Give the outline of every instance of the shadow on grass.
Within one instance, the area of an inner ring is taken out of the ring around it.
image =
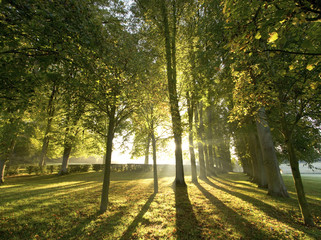
[[[224,221],[234,226],[236,231],[237,231],[242,234],[243,238],[250,239],[277,239],[279,238],[274,238],[270,235],[269,234],[264,232],[259,229],[253,224],[241,216],[235,211],[227,206],[221,201],[216,197],[209,192],[203,187],[198,183],[199,184],[195,184],[197,187],[208,200],[221,212],[220,217],[221,217],[225,220]]]
[[[188,187],[174,186],[173,187],[175,194],[176,219],[176,229],[177,239],[202,239],[200,225],[198,222],[194,213],[192,205],[189,199],[187,188]]]
[[[36,196],[39,197],[42,195],[50,193],[54,193],[63,192],[81,187],[85,187],[88,186],[93,185],[93,183],[89,183],[83,182],[82,183],[78,183],[67,185],[61,186],[57,186],[45,188],[35,189],[25,191],[21,190],[16,193],[12,193],[4,194],[0,197],[2,197],[2,203],[8,203],[13,201],[17,201],[17,199],[21,199],[24,195],[25,200],[27,198],[31,198]],[[48,196],[48,198],[52,198],[52,196]]]
[[[156,195],[156,193],[153,193],[148,199],[146,203],[144,205],[139,213],[135,218],[132,223],[128,226],[127,230],[125,231],[120,239],[121,240],[125,240],[132,239],[130,238],[133,233],[140,222],[142,222],[144,214],[147,212]]]
[[[262,201],[244,194],[236,191],[232,191],[218,185],[209,180],[205,182],[212,187],[218,189],[243,200],[252,204],[262,211],[268,216],[286,224],[296,229],[300,226],[303,226],[303,223],[298,223],[294,222],[290,215],[286,212],[282,211],[275,207]],[[308,235],[317,239],[317,238],[321,236],[319,234],[315,234],[308,229],[303,227],[299,228]],[[226,183],[217,179],[213,179],[227,186],[238,189],[242,189],[242,188]],[[246,188],[245,191],[249,191]],[[283,198],[280,199],[284,200]],[[286,200],[289,201],[289,199]]]

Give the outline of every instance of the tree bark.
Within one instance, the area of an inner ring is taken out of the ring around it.
[[[70,144],[66,145],[65,144],[64,148],[62,164],[61,169],[58,174],[59,175],[63,175],[68,173],[68,168],[67,170],[69,159],[69,157],[72,149],[72,145]]]
[[[176,38],[176,9],[174,4],[173,15],[173,32],[171,37],[169,26],[167,8],[163,0],[161,6],[163,21],[164,32],[165,44],[166,56],[167,70],[168,90],[169,94],[170,106],[172,121],[172,127],[174,136],[175,146],[176,173],[176,177],[174,183],[178,185],[186,186],[184,178],[183,160],[182,147],[182,128],[181,119],[179,111],[177,92],[176,83],[176,48],[175,44]]]
[[[45,164],[45,159],[47,152],[49,144],[49,139],[50,141],[49,135],[51,128],[53,118],[55,111],[54,101],[56,93],[58,89],[56,85],[57,84],[54,84],[52,90],[49,100],[48,104],[47,109],[48,116],[46,129],[43,141],[41,154],[40,157],[39,162],[39,166],[43,172],[43,168]]]
[[[187,93],[187,97],[188,113],[188,122],[189,140],[189,147],[191,166],[192,182],[194,183],[198,183],[197,176],[197,172],[194,147],[193,139],[194,141],[193,124],[193,112],[195,107],[194,100],[192,99],[190,99],[190,95],[188,91]]]
[[[106,155],[105,162],[104,175],[102,192],[101,199],[100,209],[100,213],[102,213],[106,212],[108,204],[109,191],[110,181],[110,174],[111,170],[110,170],[112,155],[112,151],[114,134],[116,121],[115,116],[116,111],[116,107],[114,104],[112,107],[111,105],[111,110],[109,116],[109,120],[107,137],[106,146]]]
[[[314,226],[313,216],[312,215],[309,209],[308,203],[305,194],[299,167],[299,162],[296,155],[292,140],[292,131],[289,130],[284,115],[281,120],[282,126],[282,131],[284,136],[290,163],[292,174],[294,181],[297,194],[298,201],[300,208],[301,213],[304,219],[305,224],[310,226]]]
[[[255,131],[254,137],[255,137],[254,141],[255,151],[255,155],[257,160],[258,182],[258,186],[262,188],[268,188],[268,184],[266,171],[264,166],[262,152],[257,133]]]
[[[147,165],[149,164],[149,151],[151,136],[152,135],[148,134],[147,141],[146,145],[145,158],[144,164]]]
[[[198,109],[199,111],[199,106],[196,106],[195,111],[195,124],[197,128],[198,142],[199,163],[200,165],[200,174],[199,178],[204,180],[207,179],[206,174],[206,168],[204,158],[204,149],[202,141],[201,142],[202,136],[202,125],[200,121],[199,116]]]
[[[275,151],[271,133],[270,129],[268,125],[265,109],[261,108],[258,113],[257,118],[256,125],[259,139],[262,152],[263,160],[265,168],[267,174],[268,184],[268,194],[272,196],[289,197],[288,193],[283,181],[280,171]]]
[[[152,142],[153,154],[153,169],[154,185],[154,193],[158,193],[158,183],[157,166],[157,159],[156,150],[157,152],[156,145],[156,141],[154,131],[154,127],[152,123],[152,131],[153,131],[151,135]]]
[[[216,176],[216,174],[214,168],[214,162],[213,143],[213,138],[214,138],[212,129],[214,128],[212,127],[213,123],[212,110],[211,106],[210,106],[206,108],[207,122],[208,127],[207,128],[207,143],[209,162],[209,170],[210,174],[208,175]]]
[[[299,204],[302,216],[303,216],[305,224],[310,226],[314,226],[314,223],[313,218],[309,209],[308,203],[306,198],[305,195],[304,188],[299,168],[299,162],[296,157],[296,156],[291,140],[288,140],[286,145],[288,151],[291,168],[294,181],[298,199]]]
[[[257,184],[259,185],[259,174],[260,174],[258,166],[258,157],[256,154],[256,147],[255,140],[256,142],[255,133],[252,131],[250,131],[250,132],[247,137],[247,138],[249,149],[252,168],[252,177],[253,177],[252,181]]]
[[[1,173],[0,180],[0,185],[1,185],[5,182],[4,177],[5,173],[6,161],[1,159],[0,160],[0,175]]]

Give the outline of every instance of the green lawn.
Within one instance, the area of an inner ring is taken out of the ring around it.
[[[317,227],[307,227],[303,225],[296,198],[292,180],[290,176],[284,177],[291,199],[273,198],[266,195],[266,191],[258,188],[247,180],[247,176],[240,173],[233,173],[220,175],[207,181],[200,181],[198,185],[191,184],[189,175],[185,178],[189,188],[180,188],[175,191],[172,187],[173,178],[165,174],[159,180],[160,184],[159,193],[153,195],[153,186],[152,173],[113,173],[110,194],[110,204],[107,212],[101,215],[98,213],[102,183],[102,173],[91,172],[72,174],[60,177],[55,175],[37,176],[24,176],[7,178],[6,184],[0,187],[0,239],[131,239],[321,239],[321,177],[304,177],[304,183],[308,199]]]

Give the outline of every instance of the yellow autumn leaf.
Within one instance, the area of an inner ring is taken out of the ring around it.
[[[310,85],[311,89],[315,90],[318,86],[318,83],[316,82],[312,82]]]
[[[268,43],[272,43],[276,41],[278,38],[278,33],[277,32],[273,32],[269,34],[270,36],[268,40]]]
[[[255,39],[259,39],[258,40],[262,37],[260,33],[261,32],[257,32],[255,36]]]
[[[308,64],[310,65],[307,65],[306,69],[310,71],[314,69],[315,65],[314,67],[312,64]]]
[[[295,68],[293,67],[295,66],[291,65],[289,66],[289,70],[293,70]]]

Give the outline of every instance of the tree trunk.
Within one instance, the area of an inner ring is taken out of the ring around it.
[[[72,149],[72,145],[70,143],[69,145],[65,145],[64,148],[62,164],[61,169],[58,174],[59,175],[63,175],[68,173],[68,168],[67,170],[69,159],[69,157]]]
[[[258,158],[256,154],[256,147],[255,140],[256,142],[255,134],[252,130],[248,135],[246,139],[247,139],[249,148],[250,157],[252,165],[252,169],[253,177],[252,181],[257,184],[259,185],[259,175],[260,173],[258,167]]]
[[[151,135],[152,142],[153,154],[153,169],[154,185],[154,193],[158,193],[158,183],[157,166],[157,161],[156,150],[157,152],[156,145],[156,141],[154,133],[154,127],[152,123],[152,131],[153,131]]]
[[[202,125],[199,119],[199,115],[198,110],[199,107],[196,107],[195,112],[195,124],[197,128],[198,142],[199,163],[200,165],[200,174],[199,178],[204,180],[207,179],[206,174],[206,170],[204,158],[204,152],[203,143],[201,142],[202,136]]]
[[[212,173],[209,159],[208,147],[205,141],[203,139],[204,155],[205,159],[206,173],[207,176],[211,176],[211,174],[212,176],[211,171]]]
[[[270,129],[268,125],[265,109],[261,108],[258,113],[256,124],[259,139],[262,152],[264,166],[267,174],[268,186],[268,194],[272,196],[289,197],[288,193],[283,181],[280,171],[275,151],[271,133]]]
[[[4,181],[6,163],[11,159],[13,154],[16,142],[17,132],[10,133],[10,131],[8,132],[5,131],[5,134],[7,142],[6,143],[4,149],[5,149],[3,154],[0,157],[0,175],[1,173],[0,180],[0,185],[4,183],[5,179]],[[14,124],[14,120],[12,119],[10,119],[10,124]]]
[[[290,163],[293,177],[297,194],[299,204],[302,216],[303,216],[305,224],[310,226],[314,226],[314,223],[313,218],[310,212],[307,200],[305,194],[301,176],[299,168],[299,163],[296,157],[296,155],[292,144],[292,140],[290,139],[289,139],[286,144],[289,156]]]
[[[168,18],[167,8],[164,1],[162,1],[162,12],[164,32],[165,43],[166,55],[167,71],[168,89],[169,94],[170,106],[172,121],[172,127],[174,136],[175,146],[176,173],[176,177],[174,183],[179,185],[186,186],[184,178],[183,160],[182,147],[182,128],[181,119],[179,111],[177,92],[176,83],[176,48],[175,44],[176,38],[176,9],[174,3],[173,16],[173,32],[171,38],[170,32]]]
[[[148,134],[147,141],[146,145],[145,158],[144,164],[147,165],[149,164],[149,151],[151,136],[152,135]]]
[[[188,113],[188,122],[189,140],[189,147],[191,166],[192,182],[194,183],[198,183],[197,176],[197,172],[195,156],[193,138],[194,140],[193,125],[193,113],[195,104],[193,99],[190,99],[190,95],[188,91],[187,93],[187,97]]]
[[[65,133],[64,145],[64,149],[61,169],[58,174],[59,175],[63,175],[68,173],[68,166],[70,154],[73,146],[74,146],[74,142],[76,137],[78,133],[78,130],[74,130],[81,116],[84,112],[85,106],[82,102],[78,102],[74,111],[72,110],[70,104],[66,120],[67,124],[67,127]]]
[[[116,121],[115,116],[116,109],[115,105],[111,107],[111,110],[109,116],[109,120],[107,137],[106,146],[106,155],[105,162],[104,175],[102,192],[101,199],[100,209],[100,213],[102,213],[106,212],[108,204],[109,189],[110,183],[110,169],[112,156],[112,152],[114,133]]]
[[[42,149],[39,161],[39,166],[41,169],[42,172],[45,164],[45,159],[47,152],[49,144],[49,139],[50,141],[49,135],[51,128],[53,118],[55,111],[54,101],[57,90],[57,88],[56,84],[54,84],[52,90],[49,100],[47,108],[48,117],[46,129],[43,141]]]
[[[257,133],[255,131],[254,137],[255,137],[254,141],[255,151],[255,155],[257,159],[258,182],[258,186],[262,188],[268,188],[268,184],[266,171],[264,166],[262,152]]]
[[[282,131],[284,136],[290,163],[292,174],[294,181],[298,200],[302,216],[303,216],[305,224],[310,226],[314,226],[314,223],[313,218],[309,209],[308,203],[305,194],[299,167],[299,162],[296,156],[294,147],[293,146],[292,137],[292,133],[288,128],[285,118],[285,116],[283,116],[281,121],[282,125]]]
[[[4,178],[6,163],[6,161],[1,159],[0,160],[0,175],[1,173],[0,180],[0,184],[1,186],[4,182],[5,181]]]

